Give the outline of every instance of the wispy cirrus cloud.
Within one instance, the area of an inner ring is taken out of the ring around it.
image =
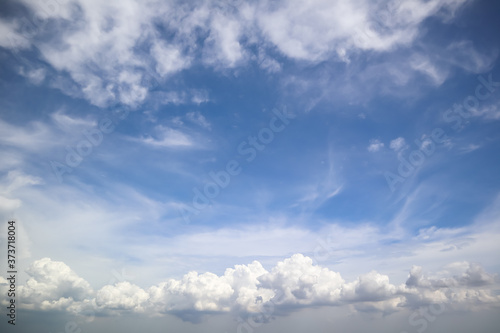
[[[155,127],[154,132],[155,132],[154,136],[146,136],[136,140],[141,143],[151,146],[156,147],[172,148],[177,147],[190,147],[194,145],[193,141],[186,134],[179,130],[160,125]]]

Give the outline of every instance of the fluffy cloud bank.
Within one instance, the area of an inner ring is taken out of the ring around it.
[[[237,265],[233,268],[228,268],[222,276],[208,272],[201,274],[191,271],[179,280],[170,279],[146,290],[128,282],[120,282],[113,285],[107,285],[95,292],[86,281],[81,278],[64,263],[45,258],[34,262],[27,271],[31,277],[25,285],[18,287],[23,307],[35,310],[53,310],[66,311],[78,314],[99,313],[106,315],[116,315],[133,312],[151,315],[174,314],[189,320],[204,314],[226,312],[246,314],[258,313],[271,306],[278,313],[286,314],[289,310],[311,306],[338,306],[349,305],[360,311],[379,311],[387,314],[403,308],[415,308],[426,305],[438,304],[470,310],[485,307],[500,307],[500,296],[493,291],[498,287],[496,276],[488,273],[478,264],[463,262],[450,264],[435,276],[426,276],[419,266],[412,267],[406,283],[398,286],[391,284],[389,277],[374,271],[365,274],[350,282],[346,282],[339,273],[314,264],[311,258],[298,253],[278,263],[268,272],[257,260],[248,265]],[[7,289],[7,280],[1,279],[0,286]]]
[[[358,1],[353,2],[316,0],[310,1],[282,1],[272,2],[265,0],[246,2],[194,1],[190,2],[162,1],[87,1],[77,0],[40,2],[32,0],[22,0],[28,10],[19,17],[0,18],[0,46],[12,50],[23,64],[19,72],[38,84],[43,82],[48,72],[44,67],[48,63],[55,74],[51,80],[51,85],[70,95],[85,98],[101,108],[117,102],[133,106],[145,101],[152,84],[165,81],[174,75],[197,64],[217,69],[230,69],[255,61],[261,68],[270,72],[279,72],[284,58],[315,63],[329,59],[350,62],[350,55],[366,51],[385,52],[410,45],[418,38],[421,23],[430,17],[440,17],[448,21],[466,0]],[[37,48],[43,63],[32,63],[22,58],[22,51]]]

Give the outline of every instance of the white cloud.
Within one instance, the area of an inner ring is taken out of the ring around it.
[[[118,90],[120,94],[120,99],[123,104],[134,106],[141,102],[145,99],[148,92],[147,87],[142,86],[142,75],[136,72],[121,72],[118,78],[119,86]]]
[[[370,144],[367,149],[370,152],[377,152],[383,148],[384,147],[384,143],[377,139],[372,139],[371,141],[370,139]]]
[[[155,127],[155,137],[149,135],[138,140],[140,142],[144,144],[159,147],[188,147],[193,146],[193,142],[188,135],[180,131],[166,126],[159,125]]]
[[[158,41],[152,46],[151,53],[157,62],[157,72],[162,76],[166,76],[177,72],[188,67],[189,67],[191,61],[190,57],[182,54],[181,50],[177,47],[173,45],[168,45],[162,41]]]
[[[386,313],[398,311],[403,304],[408,307],[426,303],[447,303],[465,308],[479,306],[477,302],[481,301],[484,308],[500,305],[500,296],[492,292],[495,285],[494,276],[488,273],[479,265],[465,262],[450,265],[460,272],[460,276],[449,276],[439,279],[430,279],[423,276],[421,267],[412,267],[406,284],[398,286],[391,284],[388,276],[373,271],[360,276],[352,282],[345,282],[339,273],[314,264],[311,258],[298,253],[280,262],[270,271],[265,270],[258,261],[228,269],[221,276],[208,272],[201,274],[191,271],[179,279],[170,279],[146,290],[127,282],[103,286],[95,295],[87,282],[78,276],[66,264],[45,258],[34,262],[27,271],[32,277],[19,288],[25,308],[44,310],[56,309],[82,313],[93,305],[95,311],[110,315],[117,315],[131,311],[156,315],[171,313],[190,320],[205,313],[234,311],[252,313],[262,311],[265,306],[272,306],[284,314],[291,311],[290,304],[296,307],[321,306],[339,306],[353,304],[360,311],[376,310]],[[6,283],[2,278],[0,285],[3,289]]]
[[[319,303],[326,304],[336,304],[340,301],[342,297],[344,281],[339,274],[322,267],[313,265],[313,260],[300,254],[295,254],[290,258],[278,263],[271,272],[258,277],[262,287],[276,292],[272,301],[277,304],[296,304],[307,305]]]
[[[205,90],[194,90],[190,93],[192,93],[191,102],[195,104],[199,104],[209,102],[210,100],[208,92]]]
[[[208,121],[201,113],[197,111],[198,112],[188,112],[186,115],[187,119],[192,122],[200,126],[209,130],[211,129],[211,125]]]
[[[45,304],[57,304],[62,301],[66,302],[81,301],[90,297],[94,292],[87,281],[80,277],[63,262],[53,261],[47,257],[34,262],[26,271],[31,276],[28,280],[25,285],[19,286],[20,298],[22,302],[36,308]]]
[[[405,2],[393,1],[377,3],[368,1],[351,2],[314,0],[307,2],[291,1],[269,4],[261,7],[258,17],[258,23],[265,35],[286,55],[292,58],[317,61],[338,53],[341,58],[359,49],[366,50],[387,51],[399,45],[408,44],[416,38],[419,24],[428,17],[434,15],[441,10],[453,11],[465,2],[461,0],[453,1],[409,1]]]
[[[448,69],[444,66],[439,66],[431,61],[428,56],[421,54],[414,54],[411,58],[409,62],[411,67],[416,70],[426,75],[431,78],[435,85],[439,86],[447,79],[448,75]]]
[[[150,288],[149,292],[151,296],[152,307],[155,312],[164,313],[170,311],[190,310],[201,311],[223,311],[225,312],[230,310],[230,305],[229,298],[233,295],[234,291],[224,276],[220,277],[214,274],[209,272],[201,274],[194,272],[190,272],[184,276],[181,280],[176,280],[172,279],[158,285]]]
[[[29,41],[22,33],[18,32],[19,26],[16,22],[9,22],[3,19],[0,19],[0,46],[6,48],[13,49],[16,53],[20,49],[28,48],[30,45]]]
[[[205,62],[206,62],[217,67],[220,66],[231,68],[238,64],[244,57],[245,53],[239,41],[242,27],[241,23],[238,19],[238,17],[230,17],[226,13],[215,10],[213,12],[210,24],[210,34],[205,43],[208,47],[205,50]]]
[[[344,299],[351,302],[355,301],[362,302],[370,302],[383,301],[391,298],[395,295],[397,288],[389,282],[389,276],[379,274],[375,270],[368,273],[363,275],[362,275],[356,280],[344,286]]]
[[[429,277],[423,273],[422,267],[414,266],[410,269],[410,274],[406,282],[405,286],[400,289],[400,293],[406,297],[405,305],[414,308],[424,305],[436,303],[442,303],[447,304],[447,307],[463,310],[477,310],[478,305],[498,304],[500,298],[495,291],[498,286],[495,275],[485,272],[481,266],[475,263],[465,262],[456,262],[445,266],[443,271],[435,273],[436,277]]]
[[[445,60],[456,66],[460,67],[469,72],[476,73],[482,73],[490,70],[494,63],[498,55],[498,51],[490,52],[481,52],[477,50],[472,41],[466,40],[451,43],[446,49],[446,58]]]
[[[46,76],[47,72],[46,69],[42,68],[32,69],[26,69],[22,66],[19,71],[19,73],[29,79],[30,82],[36,85],[37,85],[41,84],[44,80]]]
[[[471,143],[463,147],[460,147],[460,152],[466,154],[476,150],[482,147],[481,145]]]
[[[390,144],[390,148],[397,152],[398,151],[399,151],[406,146],[405,138],[399,137],[391,141]]]
[[[134,282],[143,288],[147,285],[156,284],[165,271],[172,275],[179,276],[189,270],[221,270],[229,264],[234,265],[243,260],[257,259],[266,265],[296,252],[303,253],[323,265],[334,268],[351,280],[368,271],[384,267],[386,274],[399,283],[405,278],[400,267],[410,267],[414,264],[427,266],[435,271],[438,266],[451,262],[467,260],[473,262],[481,258],[481,263],[490,270],[494,266],[493,259],[486,254],[498,248],[498,214],[493,214],[485,226],[472,225],[468,227],[452,228],[428,228],[415,235],[403,226],[412,225],[411,216],[422,208],[418,205],[408,208],[408,213],[400,215],[402,228],[384,227],[368,223],[347,227],[343,221],[319,221],[325,225],[316,232],[295,224],[299,222],[290,216],[280,216],[279,220],[248,215],[251,225],[212,228],[192,226],[172,234],[164,234],[165,227],[176,226],[183,221],[176,206],[148,198],[129,187],[106,183],[105,188],[115,194],[111,200],[100,195],[89,197],[86,184],[81,184],[81,190],[69,186],[27,185],[4,197],[13,200],[20,200],[23,206],[18,215],[20,221],[30,221],[24,224],[30,237],[41,234],[45,235],[43,242],[33,242],[31,252],[53,257],[60,252],[65,256],[60,258],[75,268],[85,267],[93,284],[100,279],[109,280],[109,266],[115,259],[113,254],[119,251],[124,257],[143,258],[141,264],[133,265],[131,273],[139,278]],[[89,269],[90,264],[71,258],[82,256],[80,248],[91,257],[98,257],[99,270]],[[150,221],[153,231],[141,233],[140,237],[127,230],[141,230],[142,221]],[[242,215],[248,213],[238,207],[237,214]],[[67,221],[72,221],[73,228],[65,228]],[[56,234],[50,234],[45,230],[61,230]],[[101,229],[99,234],[92,232],[96,228]],[[45,207],[55,207],[49,213]],[[140,274],[143,269],[152,274]],[[10,186],[8,181],[1,189]]]
[[[458,284],[470,287],[475,287],[487,285],[493,285],[495,282],[495,275],[490,274],[485,271],[482,266],[476,263],[462,262],[458,262],[445,266],[445,269],[458,271],[460,275],[456,275],[454,278],[456,279]]]
[[[6,176],[0,181],[0,213],[5,212],[12,212],[18,208],[22,206],[22,200],[15,198],[16,195],[16,191],[30,185],[38,185],[43,183],[42,179],[34,176],[28,175],[19,170],[15,169],[8,172]]]
[[[296,1],[280,1],[273,3],[264,0],[236,7],[215,1],[199,1],[182,5],[154,0],[147,1],[147,5],[134,0],[104,2],[75,0],[50,5],[31,0],[22,1],[40,19],[32,34],[23,38],[20,33],[22,18],[0,21],[0,45],[15,50],[32,46],[39,50],[42,60],[61,73],[68,73],[79,93],[67,88],[67,84],[51,83],[72,96],[81,95],[93,104],[102,107],[118,102],[133,106],[142,103],[147,97],[150,79],[156,80],[167,79],[178,72],[200,62],[219,69],[231,69],[253,60],[263,69],[271,73],[281,71],[281,64],[268,54],[275,49],[288,58],[315,63],[328,59],[349,62],[351,55],[365,51],[387,52],[411,43],[417,38],[421,22],[432,16],[448,19],[466,2],[462,0],[405,1],[372,2],[365,0],[355,2],[315,0],[306,2]],[[411,63],[415,70],[422,71],[438,84],[446,78],[446,71],[435,65],[431,60],[418,56]],[[476,51],[471,59],[457,55],[452,62],[470,71],[485,70],[494,57],[484,58]],[[470,43],[463,42],[450,45],[450,52],[469,55]],[[34,82],[43,82],[43,72],[27,72]],[[38,38],[48,32],[53,38]],[[171,36],[165,39],[164,30]]]
[[[480,117],[487,120],[499,120],[500,118],[500,103],[495,103],[497,104],[493,104],[482,107],[478,109],[475,109],[471,110],[473,116]]]
[[[96,121],[92,119],[86,119],[77,117],[73,117],[67,114],[61,109],[51,114],[51,118],[58,128],[68,133],[81,132],[85,129],[88,129],[97,125]]]
[[[108,310],[127,310],[139,312],[143,311],[142,305],[149,299],[149,294],[139,287],[128,282],[124,281],[125,282],[120,282],[114,285],[107,285],[97,291],[95,303],[98,307]]]
[[[259,304],[270,299],[275,294],[270,290],[265,291],[259,290],[260,283],[259,278],[268,273],[259,261],[255,261],[248,265],[235,265],[235,267],[226,269],[224,276],[226,280],[234,291],[232,298],[234,301],[234,307],[238,310],[253,312],[259,311]]]
[[[207,91],[199,89],[184,89],[186,90],[170,91],[154,91],[149,94],[150,100],[154,101],[156,105],[175,104],[173,105],[188,104],[195,104],[199,105],[210,101],[209,95]]]
[[[133,73],[137,67],[146,67],[142,60],[134,53],[133,49],[143,36],[152,31],[150,22],[152,14],[161,15],[162,7],[157,5],[154,12],[150,6],[143,6],[135,1],[127,1],[104,3],[93,1],[71,1],[49,5],[27,0],[23,2],[39,17],[54,20],[57,25],[64,21],[71,24],[72,28],[54,30],[57,38],[49,40],[38,38],[36,33],[28,39],[41,53],[42,58],[58,71],[67,71],[73,80],[80,85],[84,96],[93,104],[103,107],[116,100],[129,104],[140,102],[144,97],[143,93],[137,92],[132,98],[127,89],[127,83],[120,82],[120,74],[127,72]],[[49,27],[46,20],[41,20],[35,30],[40,33]],[[142,79],[139,75],[134,83],[139,86]]]
[[[46,124],[36,121],[28,123],[24,126],[16,126],[3,121],[0,118],[0,142],[5,145],[29,151],[40,151],[52,147],[57,144],[58,140],[56,140],[54,134]]]
[[[20,188],[24,187],[28,185],[38,185],[44,182],[39,178],[34,176],[28,175],[18,170],[10,170],[7,174],[4,180],[1,181],[3,189],[0,192],[1,193],[10,193]]]
[[[21,207],[22,202],[18,199],[13,199],[0,195],[0,211],[13,211],[18,208]]]

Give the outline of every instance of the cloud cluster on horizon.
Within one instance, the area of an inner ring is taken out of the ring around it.
[[[498,285],[498,277],[487,272],[478,264],[466,262],[453,263],[444,267],[443,271],[431,276],[424,274],[419,266],[412,266],[406,283],[398,286],[391,284],[388,276],[372,271],[346,283],[339,273],[314,264],[312,259],[301,254],[296,254],[280,262],[268,272],[258,261],[228,269],[221,276],[208,272],[204,273],[190,272],[178,280],[171,279],[145,289],[126,281],[104,286],[96,291],[64,263],[46,258],[35,261],[26,272],[31,276],[25,284],[19,287],[21,308],[46,311],[65,311],[79,315],[99,314],[104,315],[118,315],[133,312],[151,315],[174,314],[186,320],[194,320],[193,313],[199,316],[209,313],[226,312],[244,314],[257,313],[271,304],[278,313],[285,315],[295,309],[313,306],[334,306],[351,305],[357,311],[379,312],[389,314],[404,308],[412,309],[431,304],[442,304],[451,309],[472,310],[483,308],[496,308],[500,306],[500,295],[494,292]],[[1,277],[0,284],[2,290],[8,289],[8,282]]]

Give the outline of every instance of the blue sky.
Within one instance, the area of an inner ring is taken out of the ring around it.
[[[115,329],[133,319],[157,332],[166,324],[180,331],[242,331],[252,322],[251,331],[304,331],[293,322],[310,322],[317,331],[327,331],[331,319],[346,331],[363,331],[373,323],[395,331],[418,330],[425,320],[427,332],[468,328],[456,322],[460,312],[482,333],[498,324],[500,266],[493,253],[498,253],[500,196],[500,134],[499,5],[493,1],[436,0],[428,1],[205,1],[127,1],[103,3],[87,0],[36,1],[4,1],[0,6],[0,209],[3,243],[9,218],[18,221],[19,293],[18,325],[27,331],[37,324],[47,331],[62,331],[67,323],[88,332]],[[442,306],[446,315],[431,321],[414,311]],[[0,288],[8,286],[2,277]]]

